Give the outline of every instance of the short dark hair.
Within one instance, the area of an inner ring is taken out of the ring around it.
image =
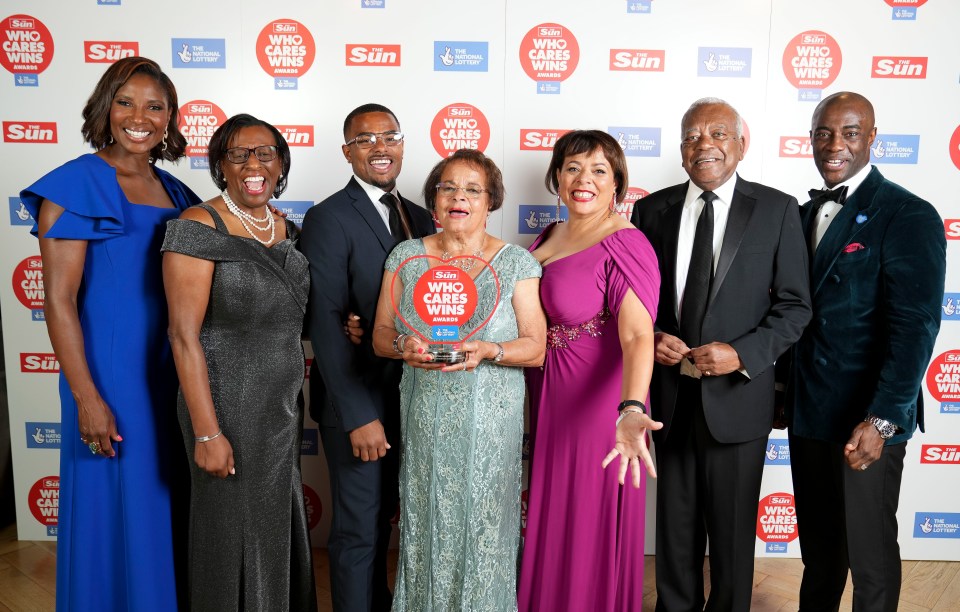
[[[175,161],[184,156],[187,141],[178,129],[179,111],[177,92],[172,82],[155,61],[143,57],[133,56],[118,60],[107,69],[101,77],[89,98],[82,112],[84,122],[81,130],[84,140],[97,150],[101,150],[113,141],[110,129],[110,110],[117,92],[134,74],[144,74],[154,79],[164,91],[171,111],[169,121],[166,127],[166,148],[162,142],[151,150],[151,158]]]
[[[615,196],[618,203],[622,202],[626,196],[629,187],[628,168],[623,149],[617,141],[607,133],[599,130],[575,130],[565,134],[557,140],[554,146],[551,160],[545,178],[545,185],[550,193],[557,194],[559,183],[557,175],[567,157],[601,150],[607,160],[611,166],[617,187]]]
[[[275,198],[280,196],[286,190],[291,162],[291,156],[288,143],[276,127],[249,114],[238,114],[230,118],[215,131],[208,145],[208,151],[209,171],[214,182],[221,191],[225,189],[227,184],[221,165],[233,136],[242,128],[262,126],[269,130],[275,138],[278,155],[281,160],[281,174],[273,193]]]
[[[360,106],[351,111],[346,117],[344,121],[343,128],[344,141],[349,140],[349,132],[353,119],[360,115],[371,113],[385,113],[391,115],[399,127],[400,123],[395,114],[388,107],[375,103],[368,103]]]
[[[502,207],[505,196],[505,190],[502,178],[502,173],[494,162],[482,152],[476,149],[464,148],[456,151],[451,155],[437,163],[430,172],[423,186],[423,195],[428,211],[435,211],[437,193],[436,186],[440,181],[445,168],[452,162],[462,162],[484,172],[486,179],[485,189],[487,190],[490,202],[488,210],[492,212]]]

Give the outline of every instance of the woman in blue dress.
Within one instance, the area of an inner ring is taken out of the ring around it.
[[[83,137],[96,150],[66,163],[21,192],[21,199],[36,220],[44,271],[45,315],[50,339],[61,366],[60,386],[62,430],[57,564],[57,610],[167,611],[177,609],[173,530],[187,518],[174,501],[186,485],[187,475],[176,418],[176,378],[166,334],[167,320],[161,273],[161,247],[166,222],[200,200],[187,186],[153,164],[159,159],[174,161],[182,157],[187,142],[177,129],[178,102],[175,87],[154,61],[141,57],[121,59],[105,71],[84,108]]]

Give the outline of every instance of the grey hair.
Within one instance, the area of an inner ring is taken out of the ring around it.
[[[688,117],[698,108],[702,106],[713,105],[723,105],[729,108],[735,114],[735,132],[737,138],[742,138],[743,134],[743,123],[742,118],[738,111],[730,104],[725,100],[715,97],[703,97],[693,102],[684,114],[681,121],[681,140],[686,136],[683,132],[683,127]]]

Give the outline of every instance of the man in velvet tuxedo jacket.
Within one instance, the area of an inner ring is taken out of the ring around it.
[[[901,578],[896,516],[906,443],[923,419],[921,386],[939,328],[945,270],[945,240],[943,222],[929,203],[884,178],[876,168],[870,166],[870,148],[876,137],[874,110],[869,101],[858,93],[842,92],[823,99],[813,113],[811,131],[814,161],[827,187],[802,206],[801,218],[811,252],[811,289],[814,317],[794,349],[787,401],[792,466],[801,553],[805,565],[800,594],[800,610],[837,610],[849,568],[854,584],[854,609],[878,611],[897,610]]]
[[[397,242],[408,237],[420,237],[434,232],[434,225],[428,211],[397,194],[396,180],[402,166],[403,136],[396,117],[387,107],[370,103],[353,110],[345,119],[343,153],[355,173],[344,188],[309,210],[304,218],[300,247],[310,262],[311,286],[309,313],[309,334],[315,356],[310,377],[310,414],[318,423],[329,472],[332,498],[332,522],[328,545],[334,610],[345,612],[387,611],[391,605],[391,595],[387,585],[386,554],[398,502],[399,444],[399,403],[400,361],[375,357],[371,343],[373,322],[387,256]],[[344,335],[343,324],[351,313],[359,316],[363,334],[357,346]]]
[[[703,560],[708,536],[710,545],[711,590],[707,610],[746,611],[750,608],[753,580],[755,529],[766,442],[774,417],[774,361],[797,340],[810,317],[807,261],[796,199],[774,189],[738,178],[736,168],[743,155],[742,121],[736,111],[722,100],[708,98],[696,101],[682,118],[681,157],[690,181],[653,193],[636,204],[632,222],[647,235],[657,254],[662,278],[658,315],[655,324],[655,365],[651,388],[651,415],[665,426],[654,434],[658,469],[656,554],[657,610],[703,610]],[[693,337],[682,330],[697,326],[682,304],[691,297],[698,226],[709,207],[713,210],[713,229],[702,232],[713,252],[702,260],[710,286],[701,325]]]

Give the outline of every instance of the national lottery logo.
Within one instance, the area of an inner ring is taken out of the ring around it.
[[[884,0],[885,3],[892,8],[892,20],[916,20],[918,6],[919,7],[925,4],[928,0]]]
[[[521,41],[519,52],[520,63],[526,74],[535,81],[545,81],[556,82],[563,81],[570,77],[575,70],[579,61],[580,53],[578,42],[574,35],[564,26],[554,23],[544,23],[531,28],[525,35]]]
[[[801,32],[790,40],[784,51],[782,63],[782,67],[787,80],[801,92],[800,101],[819,100],[819,92],[828,87],[836,80],[842,65],[842,55],[839,45],[831,35],[817,30]],[[817,95],[811,95],[811,90],[817,90]]]
[[[960,293],[945,293],[943,297],[941,309],[942,311],[942,320],[960,320]],[[948,220],[944,222],[952,221],[952,224],[957,227],[952,230],[955,234],[954,238],[956,238],[957,229],[960,228],[960,221],[956,220]]]
[[[913,538],[944,538],[955,539],[960,538],[960,513],[948,512],[916,512],[914,520],[914,527]]]
[[[487,41],[443,41],[434,41],[434,71],[440,71],[487,72],[489,54]]]
[[[871,162],[877,164],[918,164],[919,135],[908,135],[878,134],[870,150],[871,154]]]
[[[61,445],[61,423],[37,422],[25,422],[27,448],[38,449],[59,449]]]
[[[10,214],[10,224],[13,225],[28,226],[32,227],[34,223],[34,220],[18,196],[8,197],[8,199]]]
[[[225,39],[213,39],[173,38],[171,42],[172,48],[172,64],[174,68],[219,69],[226,69],[226,62]]]
[[[769,544],[783,544],[795,540],[798,536],[798,528],[794,498],[792,494],[781,492],[777,492],[762,498],[759,503],[756,529],[757,537],[768,544],[768,552],[786,552],[781,545],[772,547]]]
[[[48,68],[54,55],[54,42],[49,30],[40,20],[28,15],[19,14],[7,17],[0,24],[0,40],[2,40],[2,54],[0,54],[0,65],[13,74],[39,74]]]
[[[631,157],[659,157],[661,148],[661,128],[642,127],[610,126],[607,131],[621,146],[626,156]]]
[[[771,438],[767,442],[767,446],[765,452],[765,465],[775,465],[786,466],[790,465],[790,447],[787,439]]]
[[[569,129],[520,129],[520,150],[533,151],[551,151],[559,138],[570,131]]]
[[[113,63],[120,59],[130,57],[139,56],[139,43],[132,41],[84,41],[84,63]]]
[[[3,142],[18,144],[54,144],[58,142],[57,124],[53,122],[7,121],[2,121],[3,133]]]
[[[518,221],[518,233],[523,234],[527,234],[538,235],[552,223],[557,220],[557,207],[554,205],[528,205],[522,204],[519,206]],[[560,220],[567,220],[567,207],[560,207]]]
[[[276,127],[286,141],[289,146],[314,147],[314,125],[276,125]]]
[[[665,71],[665,50],[627,49],[610,49],[609,64],[609,70],[614,71],[660,72]]]
[[[874,56],[872,61],[871,78],[919,79],[926,79],[928,57],[880,56]]]
[[[484,152],[489,142],[490,136],[490,125],[483,113],[473,105],[465,103],[455,103],[442,108],[435,116],[431,124],[431,140],[434,148],[441,157],[448,157],[459,149],[474,149]]]
[[[286,218],[294,223],[298,228],[302,227],[302,222],[307,211],[314,205],[314,201],[273,200],[269,202],[281,212],[286,214]]]
[[[928,368],[926,378],[927,388],[932,397],[939,402],[949,403],[960,401],[960,350],[950,350],[939,355],[932,361]]]
[[[809,136],[780,136],[779,156],[783,158],[812,158],[813,154],[813,149]]]
[[[303,24],[291,19],[280,19],[268,23],[261,31],[256,42],[256,54],[262,69],[269,75],[276,78],[299,78],[309,70],[315,59],[316,48],[313,36]]]
[[[751,77],[752,57],[752,48],[700,47],[698,51],[698,77],[720,77],[747,78]]]
[[[206,100],[193,100],[182,105],[179,110],[178,129],[187,141],[185,153],[190,159],[192,169],[207,169],[209,165],[207,157],[209,142],[217,128],[227,120],[226,114],[215,104]]]
[[[347,44],[345,48],[346,66],[376,66],[399,67],[401,63],[401,46],[396,44],[383,45],[365,44]]]

